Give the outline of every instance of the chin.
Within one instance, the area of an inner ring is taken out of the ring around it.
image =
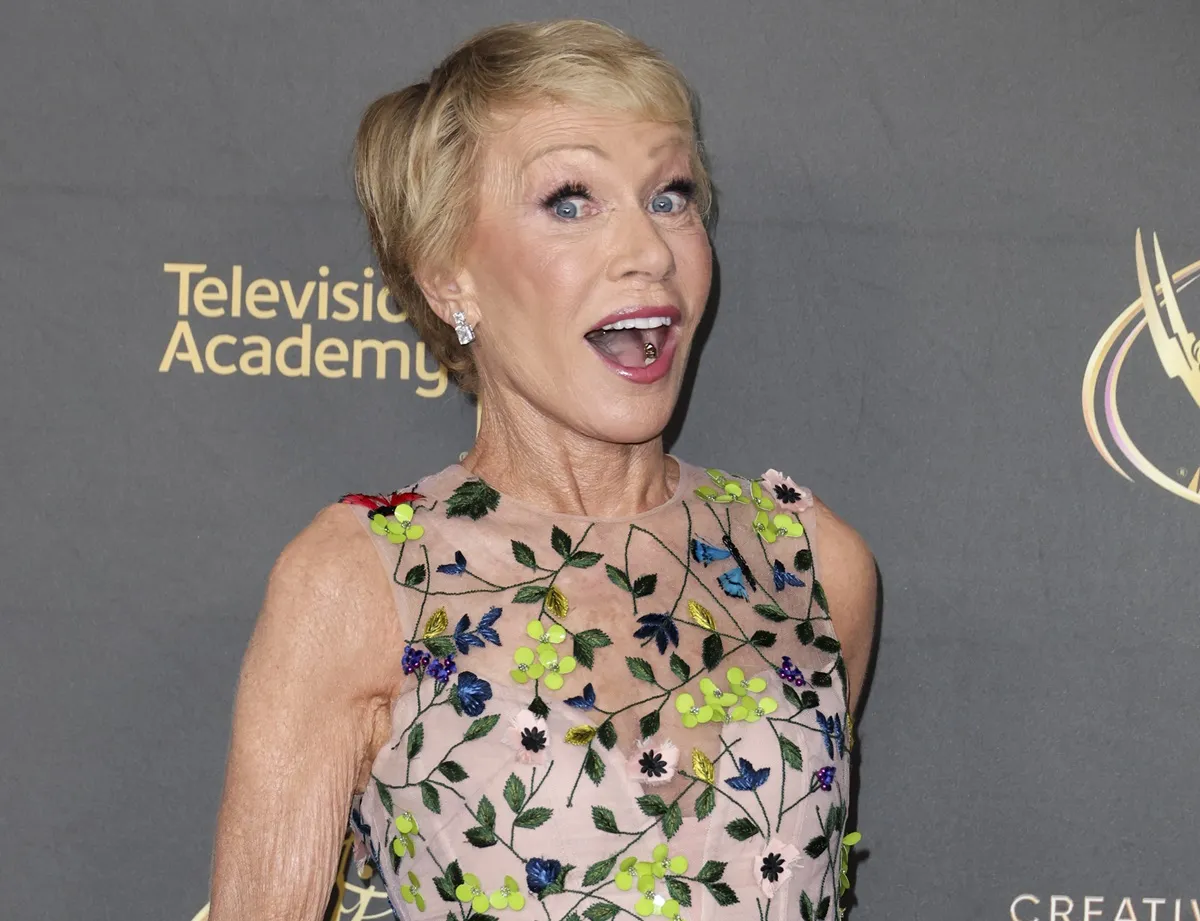
[[[677,390],[673,388],[670,394],[665,393],[659,398],[630,399],[600,403],[593,398],[588,400],[583,412],[572,413],[584,424],[581,431],[596,439],[607,443],[632,445],[646,443],[660,436],[672,417],[677,403]]]

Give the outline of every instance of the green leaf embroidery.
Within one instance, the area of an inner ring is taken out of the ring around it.
[[[526,789],[522,780],[514,773],[510,773],[505,785],[503,794],[506,802],[514,813],[519,813],[525,801],[526,793]]]
[[[639,721],[640,733],[643,739],[653,736],[659,729],[660,725],[660,714],[658,710],[653,710],[643,715]]]
[[[672,838],[678,831],[682,824],[682,814],[680,806],[676,803],[672,803],[668,808],[666,813],[662,819],[662,827],[664,836],[668,839]]]
[[[639,576],[634,582],[632,589],[634,597],[645,597],[654,593],[657,583],[657,575],[653,573]]]
[[[606,570],[608,577],[615,585],[623,590],[628,592],[632,590],[626,574],[624,571],[610,564],[606,564]]]
[[[832,806],[826,817],[824,829],[828,837],[832,837],[835,830],[840,828],[844,819],[844,807],[839,804]]]
[[[840,654],[835,663],[835,668],[844,687],[847,682],[844,659]]]
[[[606,807],[593,806],[591,811],[594,825],[597,830],[613,833],[620,833],[612,810]]]
[[[523,542],[511,540],[512,551],[515,559],[518,563],[536,571],[537,567],[536,558],[533,550]]]
[[[404,581],[404,585],[408,587],[414,587],[418,586],[426,580],[426,567],[422,564],[418,564],[407,571]]]
[[[567,564],[574,568],[589,568],[597,564],[602,557],[602,554],[589,551],[577,551],[570,556],[567,560]]]
[[[487,796],[481,797],[477,811],[477,819],[481,825],[490,829],[495,829],[496,815],[495,808]]]
[[[762,833],[756,822],[748,818],[739,818],[728,823],[725,829],[728,834],[736,840],[743,841]]]
[[[590,746],[584,760],[584,769],[588,776],[594,784],[599,785],[604,777],[605,771],[605,766],[602,760]]]
[[[465,830],[464,835],[469,843],[478,848],[486,848],[494,845],[499,841],[493,830],[482,826],[475,826]]]
[[[706,818],[710,815],[715,807],[715,789],[711,786],[707,786],[705,789],[695,801],[695,815],[698,820],[702,820]]]
[[[706,887],[719,906],[726,906],[737,903],[738,899],[733,889],[723,882],[708,884]]]
[[[814,642],[815,647],[820,650],[831,654],[839,652],[841,648],[840,643],[833,636],[823,635],[816,638]]]
[[[594,885],[604,881],[610,874],[617,860],[616,856],[614,856],[594,863],[587,868],[583,881],[586,886]]]
[[[424,644],[434,656],[441,658],[455,654],[456,649],[452,638],[447,636],[437,636],[428,638],[423,640]]]
[[[630,657],[626,656],[626,662],[629,670],[634,677],[650,683],[656,683],[652,667],[646,660],[638,657]]]
[[[661,796],[657,794],[646,794],[637,798],[637,803],[643,814],[652,817],[660,817],[666,814],[668,809],[667,805]]]
[[[548,592],[548,586],[543,586],[528,585],[520,587],[514,597],[514,603],[536,603],[541,602]]]
[[[750,645],[760,648],[769,648],[775,644],[777,637],[775,633],[764,630],[758,630],[750,637]]]
[[[584,917],[591,921],[607,921],[617,915],[619,908],[614,903],[606,901],[596,901],[584,911]]]
[[[722,640],[719,634],[713,633],[705,637],[702,646],[702,657],[705,668],[711,671],[717,668],[724,656]]]
[[[786,700],[793,706],[798,709],[804,709],[799,696],[792,686],[784,684],[783,691]]]
[[[551,539],[551,546],[553,550],[565,559],[570,555],[572,544],[571,540],[568,534],[556,525],[552,526]]]
[[[380,799],[386,811],[390,814],[394,814],[394,805],[392,797],[387,787],[380,781],[376,779],[376,789]]]
[[[827,836],[815,836],[805,846],[804,851],[809,857],[814,859],[820,856],[828,847],[829,842]]]
[[[455,888],[465,882],[465,878],[457,860],[450,863],[447,867],[446,874],[448,880],[451,886]]]
[[[815,632],[811,621],[807,620],[797,623],[796,630],[797,637],[802,644],[809,645],[813,643]]]
[[[830,896],[826,896],[818,903],[817,910],[817,919],[823,919],[827,916],[831,902]]]
[[[423,724],[418,723],[411,729],[407,743],[407,756],[409,760],[413,759],[421,750],[423,746],[423,739],[424,735]]]
[[[454,886],[449,879],[449,870],[446,875],[434,877],[433,881],[438,894],[443,901],[453,903],[458,901],[454,892]]]
[[[801,751],[797,745],[789,739],[781,736],[779,739],[781,754],[784,760],[788,765],[797,770],[803,770],[803,757]]]
[[[788,615],[777,605],[773,603],[762,603],[754,605],[754,610],[762,616],[774,622],[782,622],[788,620]]]
[[[806,548],[798,551],[795,555],[793,563],[793,568],[800,572],[808,571],[812,566],[812,551]]]
[[[597,736],[602,745],[607,749],[610,750],[614,747],[617,741],[617,732],[610,719],[606,721],[599,726]]]
[[[612,645],[612,639],[602,630],[593,628],[578,632],[574,635],[573,650],[573,655],[576,660],[585,667],[591,669],[594,664],[594,650]]]
[[[810,897],[806,893],[802,893],[801,902],[801,913],[802,921],[815,921],[813,904]]]
[[[422,781],[419,786],[421,791],[422,799],[423,803],[427,809],[436,814],[440,814],[440,796],[436,786],[427,781]]]
[[[459,782],[468,778],[468,773],[459,763],[452,760],[444,761],[438,766],[438,770],[451,782]]]
[[[800,694],[802,709],[813,709],[820,705],[820,697],[815,691],[807,690]]]
[[[717,881],[721,879],[727,865],[725,862],[708,860],[697,874],[696,879],[703,883],[708,883]]]
[[[818,605],[825,614],[829,613],[828,601],[823,587],[819,581],[814,578],[812,586],[812,596]]]
[[[553,882],[543,890],[537,894],[538,900],[543,900],[547,896],[565,891],[566,880],[567,876],[575,867],[571,864],[564,864]],[[572,912],[570,917],[574,917],[578,921],[578,916]]]
[[[487,735],[495,726],[499,719],[499,714],[492,714],[475,719],[468,728],[464,735],[464,741],[472,741]]]
[[[687,884],[680,879],[673,877],[667,877],[666,884],[670,897],[678,901],[681,906],[690,907],[692,903],[691,898],[691,889]]]
[[[538,695],[530,702],[529,709],[534,715],[544,719],[548,717],[549,713],[548,707],[542,699]]]
[[[519,815],[514,821],[514,827],[533,829],[539,827],[551,818],[554,810],[544,807],[535,807],[526,810]]]
[[[474,521],[483,517],[490,511],[496,511],[500,501],[500,494],[480,479],[464,481],[456,488],[446,504],[446,517],[468,517]]]
[[[690,666],[683,659],[673,652],[670,658],[670,669],[683,683],[689,680],[691,672]]]
[[[810,675],[810,682],[814,687],[827,688],[832,686],[832,677],[826,672],[812,672]]]

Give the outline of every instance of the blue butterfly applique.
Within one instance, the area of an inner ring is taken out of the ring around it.
[[[744,758],[738,758],[739,776],[732,778],[726,778],[726,783],[737,791],[753,791],[765,784],[770,774],[770,768],[766,767],[756,770],[752,764]]]
[[[787,571],[782,562],[776,559],[773,564],[773,578],[776,591],[782,591],[786,586],[801,587],[805,584],[799,577],[794,574]]]
[[[816,715],[820,729],[823,735],[825,747],[830,758],[834,757],[834,747],[836,741],[837,757],[842,758],[845,752],[845,739],[840,715],[836,714],[832,717],[827,717],[818,710]]]
[[[455,551],[455,563],[442,564],[436,568],[439,573],[451,575],[461,575],[466,571],[467,563],[465,556],[461,551]]]
[[[567,698],[564,703],[576,709],[587,711],[594,708],[596,696],[592,683],[589,683],[584,687],[581,695]]]
[[[481,618],[478,626],[472,631],[470,627],[471,621],[469,615],[463,615],[456,625],[453,637],[454,642],[460,654],[466,655],[471,647],[484,648],[486,641],[498,646],[502,645],[498,632],[493,626],[502,613],[502,609],[498,607],[492,607]]]
[[[692,539],[692,553],[695,560],[706,566],[714,562],[733,558],[735,563],[733,567],[718,577],[718,584],[728,596],[749,600],[747,584],[753,589],[757,589],[758,585],[741,554],[727,534],[722,536],[723,547],[718,547],[697,538]]]

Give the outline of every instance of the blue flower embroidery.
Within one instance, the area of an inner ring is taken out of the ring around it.
[[[726,783],[733,788],[740,791],[753,791],[765,784],[770,774],[770,768],[766,767],[756,770],[752,764],[744,758],[738,758],[738,762],[740,774],[736,777],[726,779]]]
[[[592,683],[588,683],[584,688],[581,695],[570,697],[565,700],[566,704],[577,709],[587,711],[592,709],[595,706],[596,696]]]
[[[556,881],[563,865],[557,860],[542,858],[531,858],[526,864],[527,886],[532,893],[540,893]]]
[[[493,693],[490,684],[484,679],[477,677],[473,672],[462,672],[459,676],[457,687],[457,695],[464,713],[476,717],[483,713],[486,701],[491,699]]]
[[[455,563],[438,565],[437,570],[439,573],[451,575],[461,575],[466,571],[467,563],[465,556],[461,551],[455,551]]]
[[[643,625],[633,633],[634,637],[640,639],[654,639],[660,654],[665,654],[669,643],[675,646],[679,645],[679,634],[677,626],[670,614],[649,614],[639,617],[638,622]]]

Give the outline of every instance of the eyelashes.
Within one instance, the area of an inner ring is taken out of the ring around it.
[[[575,181],[569,181],[561,184],[550,193],[540,200],[541,207],[552,212],[558,204],[567,199],[574,198],[582,198],[590,202],[594,200],[587,187],[582,183]],[[670,192],[678,193],[689,203],[695,200],[697,189],[695,181],[685,176],[679,176],[672,179],[657,192],[654,197]]]

